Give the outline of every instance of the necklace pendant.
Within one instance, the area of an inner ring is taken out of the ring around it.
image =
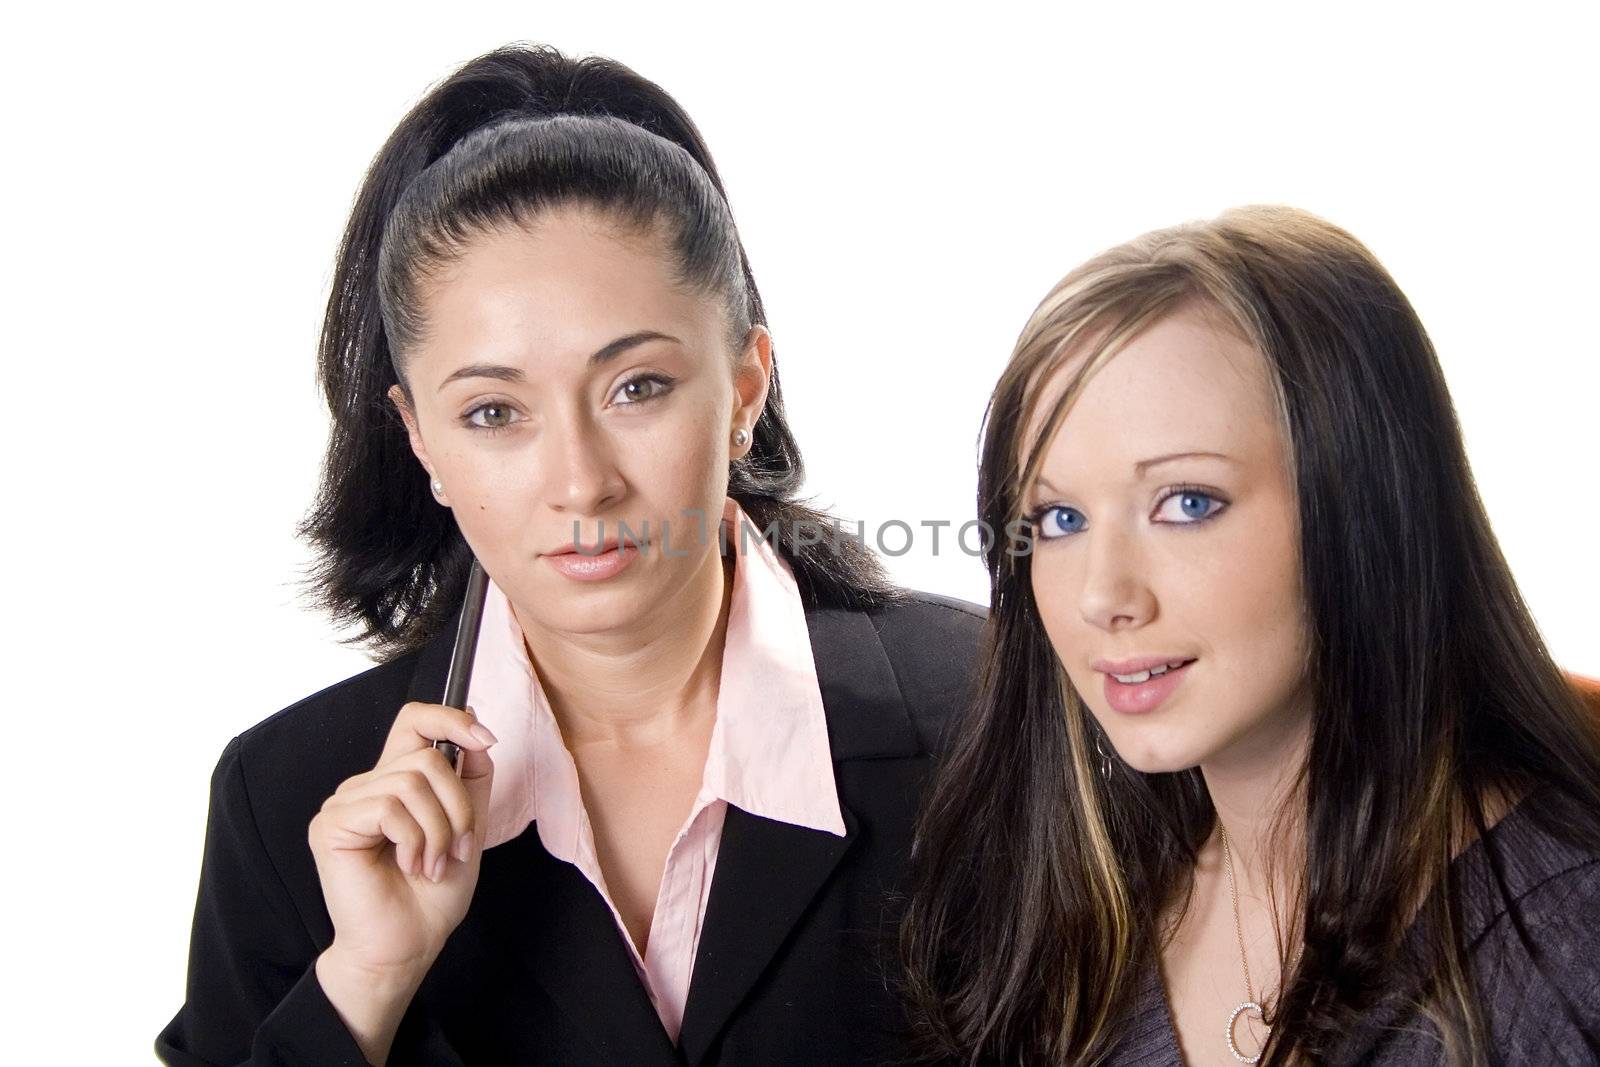
[[[1235,1040],[1235,1029],[1237,1020],[1240,1015],[1248,1012],[1254,1014],[1256,1018],[1264,1020],[1264,1012],[1260,1005],[1253,1001],[1246,1001],[1235,1008],[1229,1018],[1225,1033],[1229,1049],[1236,1060],[1246,1064],[1257,1064],[1262,1055],[1259,1051],[1253,1056],[1246,1056],[1239,1049]],[[1270,1026],[1266,1030],[1270,1035]]]

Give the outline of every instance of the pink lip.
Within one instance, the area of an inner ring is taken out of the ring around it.
[[[1143,656],[1120,661],[1098,659],[1091,664],[1091,669],[1110,674],[1129,674],[1170,663],[1192,660],[1196,658],[1177,654],[1161,656]]]
[[[568,554],[585,554],[593,556],[615,549],[619,543],[617,539],[609,539],[600,546],[581,544],[575,542],[567,544],[542,554],[548,556]]]
[[[551,566],[564,576],[577,581],[594,582],[606,580],[625,570],[639,554],[639,547],[630,543],[620,548],[613,547],[598,554],[571,552],[548,554],[543,557]]]
[[[1106,700],[1115,711],[1124,714],[1144,714],[1152,711],[1162,704],[1183,681],[1193,661],[1137,684],[1123,684],[1111,674],[1128,674],[1185,658],[1157,659],[1147,658],[1109,665],[1117,669],[1105,672],[1104,691]],[[1106,661],[1096,661],[1096,670]],[[1125,667],[1125,664],[1140,664],[1134,667]]]

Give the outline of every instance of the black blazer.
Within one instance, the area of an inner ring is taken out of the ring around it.
[[[971,693],[984,608],[942,596],[912,591],[907,600],[868,610],[807,609],[806,615],[825,711],[846,836],[842,838],[728,809],[678,1045],[670,1044],[601,895],[574,866],[550,857],[531,824],[519,837],[485,852],[470,909],[432,967],[401,1022],[389,1064],[564,1064],[685,1065],[880,1064],[903,1056],[902,1019],[894,987],[895,890],[901,878],[919,799],[947,718]],[[201,875],[190,945],[186,1003],[155,1040],[156,1053],[169,1065],[364,1064],[357,1046],[322,992],[312,965],[334,936],[307,841],[308,823],[341,781],[375,765],[392,722],[404,701],[440,701],[455,627],[452,623],[427,645],[307,697],[237,736],[226,746],[213,773]]]

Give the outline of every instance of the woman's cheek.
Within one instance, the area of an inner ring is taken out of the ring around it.
[[[1254,692],[1263,708],[1276,707],[1297,684],[1305,645],[1297,547],[1287,529],[1265,521],[1256,527],[1260,534],[1239,554],[1237,563],[1217,578],[1216,638],[1236,675],[1234,682],[1244,692]]]
[[[1045,634],[1062,665],[1075,664],[1086,655],[1090,628],[1073,609],[1075,598],[1070,595],[1071,576],[1062,571],[1058,561],[1047,562],[1041,568],[1036,557],[1031,580],[1035,602]],[[1067,667],[1069,680],[1082,691],[1089,682],[1088,677],[1074,674],[1071,667]]]

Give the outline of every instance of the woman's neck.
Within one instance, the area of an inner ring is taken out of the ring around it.
[[[730,549],[728,557],[711,550],[681,595],[642,618],[638,627],[627,631],[575,636],[531,628],[514,608],[542,688],[570,749],[595,743],[644,748],[672,738],[686,728],[697,728],[715,714],[735,561]]]
[[[1287,714],[1255,730],[1200,767],[1220,828],[1200,847],[1197,868],[1221,878],[1224,864],[1220,830],[1226,830],[1232,864],[1240,893],[1287,902],[1294,882],[1306,863],[1306,812],[1304,795],[1295,791],[1300,772],[1310,758],[1311,718],[1308,707],[1297,713]],[[1522,793],[1488,786],[1482,796],[1486,826],[1493,826],[1519,802]],[[1474,826],[1463,824],[1452,826],[1449,857],[1452,861],[1478,837]],[[1413,886],[1413,896],[1407,903],[1408,915],[1414,915],[1434,886],[1430,879]],[[1280,913],[1280,922],[1293,917]]]
[[[1226,831],[1234,869],[1241,891],[1266,892],[1270,870],[1273,894],[1283,894],[1303,863],[1304,813],[1294,796],[1296,785],[1309,754],[1311,716],[1308,708],[1296,708],[1274,717],[1200,767],[1221,828]],[[1213,841],[1210,847],[1220,848],[1220,841]]]

